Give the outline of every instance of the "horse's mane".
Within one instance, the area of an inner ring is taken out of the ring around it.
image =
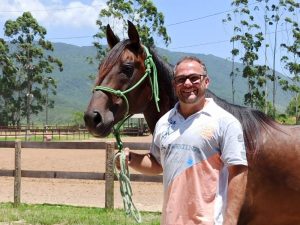
[[[213,98],[216,103],[221,107],[230,113],[237,118],[240,122],[242,126],[244,135],[245,144],[248,152],[254,153],[258,151],[258,144],[261,143],[263,137],[262,132],[263,130],[267,131],[271,127],[280,130],[279,126],[276,122],[261,111],[246,107],[232,104],[218,97],[213,93],[209,90],[206,91],[206,97]]]

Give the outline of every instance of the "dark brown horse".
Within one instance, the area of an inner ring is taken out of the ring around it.
[[[208,91],[207,96],[213,98],[222,107],[238,118],[243,127],[249,162],[249,171],[246,198],[239,219],[239,225],[300,225],[300,126],[284,126],[275,122],[259,111],[235,105],[230,104]],[[108,25],[107,28],[107,40],[111,49],[99,68],[99,75],[96,81],[96,87],[84,117],[87,128],[94,135],[100,137],[108,136],[115,124],[124,118],[125,114],[143,113],[152,133],[158,119],[175,105],[176,100],[171,83],[172,79],[172,67],[160,58],[152,48],[150,51],[157,69],[158,76],[159,96],[154,96],[152,88],[155,82],[152,73],[138,85],[134,87],[144,75],[147,69],[145,62],[147,51],[140,43],[139,35],[134,25],[129,22],[128,34],[129,39],[120,42]],[[155,97],[159,97],[160,112],[157,111]]]

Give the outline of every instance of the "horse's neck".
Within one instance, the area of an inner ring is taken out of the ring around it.
[[[151,131],[152,134],[154,131],[155,126],[158,120],[167,112],[173,107],[177,100],[174,93],[171,81],[172,74],[172,70],[171,66],[166,63],[163,62],[156,54],[157,53],[152,53],[154,62],[157,66],[158,79],[159,87],[159,97],[160,99],[159,104],[160,112],[157,111],[156,105],[154,99],[152,100],[144,112],[144,116]]]

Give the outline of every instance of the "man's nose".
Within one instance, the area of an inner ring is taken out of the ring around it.
[[[185,82],[184,83],[185,86],[192,85],[192,83],[189,78],[186,78]]]

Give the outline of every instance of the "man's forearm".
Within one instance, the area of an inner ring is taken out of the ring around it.
[[[128,156],[128,164],[129,166],[137,171],[147,175],[156,175],[162,173],[162,168],[161,166],[150,153],[144,154],[140,154],[132,152],[130,152]]]
[[[229,172],[228,189],[227,202],[225,212],[224,222],[223,225],[236,225],[238,221],[238,219],[245,197],[247,181],[247,167],[243,166],[232,166],[229,168]]]

